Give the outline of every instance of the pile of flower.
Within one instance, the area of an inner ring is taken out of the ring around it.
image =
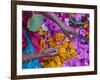
[[[42,67],[57,67],[58,62],[59,64],[59,65],[64,67],[71,66],[88,66],[89,64],[89,16],[88,14],[76,13],[56,13],[56,14],[66,25],[67,26],[72,27],[78,32],[78,36],[75,36],[75,39],[72,41],[69,40],[67,36],[66,37],[63,33],[59,33],[61,30],[58,25],[57,25],[52,21],[49,19],[45,17],[45,23],[44,21],[45,26],[47,26],[49,30],[48,30],[49,35],[53,35],[55,37],[49,36],[48,40],[49,39],[50,41],[50,47],[54,47],[59,49],[59,53],[58,56],[54,56],[51,60],[51,58],[48,58],[44,59],[44,61],[40,63],[44,66]],[[73,45],[69,47],[68,46],[68,45]],[[56,35],[55,33],[56,31]],[[73,52],[73,56],[72,54]],[[62,56],[64,57],[61,57]],[[64,60],[61,60],[62,59]]]
[[[52,57],[46,57],[42,58],[41,63],[43,67],[47,68],[48,66],[48,68],[53,67],[61,67],[64,61],[66,61],[70,60],[74,58],[76,58],[76,52],[73,44],[68,38],[68,37],[61,32],[56,32],[52,34],[52,37],[50,33],[48,35],[48,32],[43,31],[42,27],[39,31],[40,37],[41,37],[40,42],[40,54],[41,52],[41,51],[45,50],[45,49],[53,47],[53,48],[57,48],[59,51],[60,52],[56,55]]]

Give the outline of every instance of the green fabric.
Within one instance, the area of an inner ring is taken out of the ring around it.
[[[29,21],[29,30],[35,32],[39,30],[42,25],[44,20],[44,16],[40,14],[34,14]]]

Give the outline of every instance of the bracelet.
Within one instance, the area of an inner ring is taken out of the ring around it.
[[[32,58],[30,54],[26,55],[28,56],[29,61],[32,61]]]
[[[26,55],[24,56],[23,57],[26,63],[27,61],[27,59]]]

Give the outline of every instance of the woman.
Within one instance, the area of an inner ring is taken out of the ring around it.
[[[41,66],[41,65],[38,59],[39,58],[47,56],[51,56],[51,57],[57,54],[58,53],[58,49],[52,48],[50,48],[41,52],[41,54],[35,53],[34,54],[35,50],[34,52],[34,46],[32,44],[32,40],[31,42],[29,31],[36,32],[38,31],[43,23],[43,17],[45,16],[49,18],[57,24],[58,24],[58,25],[62,30],[64,33],[64,34],[68,35],[69,33],[73,33],[74,35],[75,32],[73,28],[71,27],[66,27],[66,26],[54,13],[50,12],[41,13],[37,12],[39,13],[35,12],[36,13],[32,12],[31,14],[32,15],[28,17],[26,16],[27,17],[23,19],[23,22],[26,22],[24,21],[29,22],[25,24],[27,25],[23,25],[29,28],[23,29],[23,32],[26,36],[27,41],[28,45],[29,46],[25,49],[23,49],[22,60],[23,65],[23,69],[28,68],[40,68]]]

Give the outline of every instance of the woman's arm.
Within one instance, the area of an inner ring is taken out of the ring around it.
[[[23,53],[22,56],[22,63],[28,62],[38,58],[43,57],[43,54],[37,54],[39,53],[31,54]]]
[[[47,12],[43,14],[48,17],[52,20],[57,24],[60,26],[58,27],[62,27],[61,28],[66,35],[68,35],[68,33],[73,33],[74,34],[75,33],[75,29],[71,27],[66,26],[64,22],[63,22],[52,12]]]
[[[58,49],[52,48],[48,48],[50,49],[45,50],[38,54],[38,53],[31,54],[23,53],[22,58],[22,63],[28,62],[33,60],[36,59],[43,57],[50,56],[52,57],[53,56],[57,54],[58,53]]]

